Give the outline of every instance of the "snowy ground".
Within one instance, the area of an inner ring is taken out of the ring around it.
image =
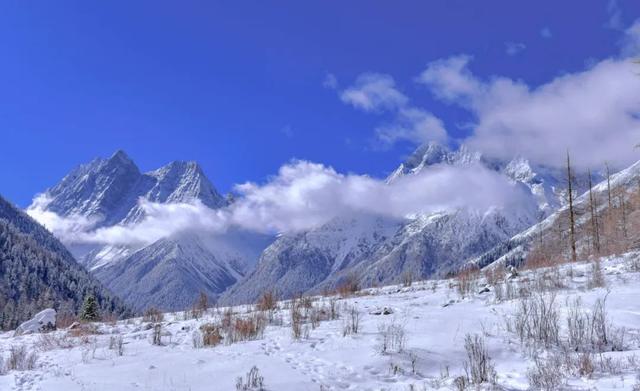
[[[497,373],[497,388],[513,390],[528,389],[527,369],[533,366],[533,360],[515,333],[508,331],[505,320],[515,311],[518,299],[496,301],[494,285],[489,292],[480,293],[486,281],[477,281],[471,285],[472,294],[461,298],[456,279],[414,283],[409,287],[396,286],[365,290],[361,295],[337,301],[343,313],[341,319],[323,321],[304,338],[298,341],[293,339],[290,324],[290,312],[282,302],[276,315],[284,324],[268,324],[263,336],[256,340],[212,347],[194,348],[193,333],[201,324],[219,318],[220,312],[213,310],[200,319],[183,320],[183,314],[165,315],[163,328],[172,335],[164,335],[163,346],[151,345],[152,330],[140,319],[97,325],[100,333],[79,337],[65,337],[68,331],[60,330],[46,335],[30,335],[14,337],[12,332],[0,334],[0,353],[7,359],[11,346],[23,345],[39,354],[35,370],[9,372],[0,378],[0,390],[235,390],[237,377],[244,376],[255,364],[264,378],[265,388],[272,391],[328,390],[400,390],[455,389],[454,378],[464,374],[463,364],[466,358],[464,344],[465,334],[480,334],[485,340]],[[524,284],[528,281],[559,281],[566,287],[556,291],[556,301],[564,315],[569,297],[581,296],[585,309],[607,294],[607,313],[615,328],[626,328],[624,351],[594,355],[597,360],[618,364],[610,372],[604,371],[599,366],[591,376],[566,375],[569,389],[631,390],[640,380],[636,379],[640,357],[640,275],[636,268],[640,254],[628,254],[623,257],[602,260],[607,288],[588,289],[592,264],[584,263],[563,266],[558,270],[521,272],[515,284]],[[401,326],[407,335],[403,351],[382,352],[381,324]],[[357,308],[361,318],[359,333],[342,336],[349,310],[353,305]],[[115,335],[123,336],[124,348],[122,356],[108,346]],[[385,307],[392,309],[394,314],[376,315],[370,313]],[[233,309],[241,316],[247,315],[247,307]],[[315,305],[328,305],[329,298],[319,298]]]

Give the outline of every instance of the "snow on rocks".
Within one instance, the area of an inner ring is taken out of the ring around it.
[[[389,315],[394,313],[393,309],[392,309],[388,307],[381,307],[383,308],[378,308],[373,310],[369,312],[372,315]]]
[[[53,309],[46,309],[36,314],[32,319],[31,319],[21,324],[15,331],[15,335],[19,335],[43,332],[53,330],[55,329],[56,319],[56,311]]]

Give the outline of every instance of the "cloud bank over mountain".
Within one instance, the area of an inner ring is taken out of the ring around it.
[[[508,208],[521,206],[529,201],[526,192],[499,174],[479,165],[471,165],[467,167],[435,166],[417,175],[407,176],[390,183],[363,175],[339,173],[330,167],[305,161],[295,161],[281,167],[277,175],[262,184],[246,183],[236,186],[238,197],[235,202],[225,208],[211,209],[198,201],[166,204],[154,203],[142,198],[138,202],[146,218],[132,224],[94,228],[97,222],[78,216],[62,217],[46,209],[48,199],[39,195],[27,212],[66,243],[92,243],[122,245],[144,245],[180,232],[195,230],[219,235],[230,229],[240,229],[271,234],[306,230],[323,224],[337,216],[352,214],[369,214],[401,219],[420,213],[430,213],[464,207],[482,211],[492,207]]]

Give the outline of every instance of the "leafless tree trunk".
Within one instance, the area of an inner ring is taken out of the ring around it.
[[[573,201],[573,179],[571,169],[570,158],[568,150],[567,153],[567,176],[568,188],[569,210],[570,235],[571,253],[572,261],[576,263],[577,257],[576,249],[575,230],[575,217]]]
[[[608,164],[608,162],[605,162],[606,171],[607,179],[607,185],[608,199],[608,203],[609,211],[613,210],[612,209],[612,199],[611,192],[610,173],[610,168]]]
[[[589,169],[588,173],[589,181],[589,191],[590,207],[592,226],[592,232],[594,248],[596,254],[600,254],[600,247],[599,230],[597,212],[597,201],[593,194],[593,188],[591,171]]]

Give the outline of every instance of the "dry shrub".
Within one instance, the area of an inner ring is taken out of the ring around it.
[[[120,335],[116,335],[118,336],[112,336],[110,337],[109,348],[110,350],[114,350],[118,356],[123,356],[124,350],[124,341],[122,336]]]
[[[104,314],[101,318],[101,320],[102,322],[111,326],[115,326],[115,325],[119,319],[117,315],[111,312]]]
[[[507,321],[507,325],[508,329],[516,332],[520,339],[521,343],[536,347],[541,345],[547,348],[559,344],[560,338],[560,315],[555,300],[555,293],[547,296],[541,294],[535,294],[530,297],[525,297],[521,298],[512,319]]]
[[[331,320],[335,320],[339,319],[340,315],[340,313],[338,307],[338,302],[336,298],[331,298],[329,302],[329,307],[328,312],[330,321]]]
[[[258,334],[259,327],[257,322],[252,318],[246,319],[236,319],[233,328],[234,334],[237,338],[237,340],[245,340],[254,339]]]
[[[534,357],[534,367],[528,369],[527,376],[532,389],[543,390],[547,391],[558,390],[565,382],[565,376],[563,370],[563,360],[559,355],[554,354],[545,359],[538,357]]]
[[[456,286],[458,293],[462,297],[467,297],[475,290],[478,276],[479,276],[479,269],[475,267],[470,267],[462,270],[456,274],[455,279],[457,283]]]
[[[406,332],[403,325],[392,321],[390,324],[382,323],[378,325],[378,331],[382,339],[380,348],[380,352],[384,354],[392,352],[401,353],[403,352],[406,344]]]
[[[204,346],[217,346],[222,342],[223,338],[221,334],[220,326],[212,323],[208,323],[200,326],[200,331],[202,334],[202,342]]]
[[[39,335],[39,340],[37,345],[41,350],[46,351],[60,348],[62,349],[66,349],[74,347],[75,345],[74,341],[70,337],[68,333],[44,333]]]
[[[249,372],[246,375],[244,381],[242,377],[238,377],[236,381],[236,391],[261,391],[265,390],[264,385],[264,378],[260,375],[259,370],[256,366],[253,366]]]
[[[95,335],[100,334],[99,330],[95,324],[87,323],[81,323],[76,327],[68,330],[67,333],[69,336],[77,338],[84,338],[91,335]]]
[[[260,314],[254,314],[245,318],[235,318],[230,329],[227,331],[229,343],[232,343],[242,341],[254,340],[263,336],[264,330],[266,326],[266,319]]]
[[[343,337],[346,337],[347,335],[356,334],[360,331],[360,312],[355,305],[350,307],[347,311],[347,315],[343,321]]]
[[[290,321],[292,332],[292,336],[294,340],[300,340],[304,335],[309,333],[303,327],[303,315],[301,309],[302,305],[299,299],[293,298],[290,303]]]
[[[467,359],[464,366],[467,377],[472,384],[480,384],[488,382],[494,384],[496,380],[496,373],[495,368],[490,358],[483,338],[479,335],[471,335],[467,334],[465,338],[465,350],[467,355]]]
[[[413,283],[413,275],[411,272],[407,271],[402,274],[402,285],[405,287],[411,287]]]
[[[596,259],[591,265],[591,273],[589,273],[589,279],[587,284],[590,289],[605,287],[606,283],[604,275],[601,264],[600,259]]]
[[[539,246],[536,246],[530,250],[527,255],[523,265],[523,270],[532,270],[541,268],[554,267],[569,262],[559,254],[550,254],[553,252],[548,250],[548,248],[543,249]]]
[[[158,346],[162,346],[162,325],[161,323],[157,323],[153,325],[152,340],[152,344]]]
[[[230,307],[226,307],[223,313],[221,324],[223,329],[228,330],[226,329],[230,329],[233,321],[234,315],[233,309]]]
[[[9,352],[9,357],[6,363],[7,370],[16,370],[20,371],[31,370],[35,369],[38,357],[35,351],[28,352],[25,346],[21,345],[17,346],[11,346]]]
[[[337,291],[340,296],[344,298],[349,297],[358,292],[360,288],[359,281],[356,275],[350,274],[344,278],[338,286]]]
[[[150,307],[144,312],[143,317],[143,321],[145,322],[149,322],[156,323],[161,322],[164,320],[164,316],[162,312],[158,309],[154,307]]]
[[[69,311],[61,311],[56,314],[56,328],[59,329],[64,329],[72,325],[73,323],[78,322],[78,317],[73,313]]]
[[[504,276],[504,272],[501,268],[497,267],[492,267],[490,268],[485,270],[484,272],[484,276],[487,283],[493,286],[495,286],[499,285],[502,281]]]
[[[260,311],[273,311],[277,309],[277,298],[276,294],[272,291],[265,291],[261,296],[257,304],[257,309]]]

